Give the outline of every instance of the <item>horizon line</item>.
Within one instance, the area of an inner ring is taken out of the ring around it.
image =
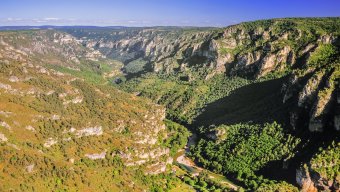
[[[334,18],[332,19],[340,18],[340,16],[333,16],[317,17],[312,16],[308,17],[284,17],[257,19],[252,20],[242,21],[228,25],[222,26],[214,26],[186,25],[150,25],[138,26],[118,25],[91,25],[93,24],[85,25],[67,25],[69,24],[61,25],[56,24],[36,25],[0,25],[0,28],[11,27],[94,27],[103,28],[114,27],[135,28],[146,28],[151,27],[149,28],[156,27],[167,27],[188,28],[223,28],[243,23],[260,21],[269,20],[291,19],[310,19],[314,18],[317,19],[321,19]]]

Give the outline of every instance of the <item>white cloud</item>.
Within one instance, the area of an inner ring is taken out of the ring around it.
[[[28,18],[22,19],[24,18],[17,18],[9,17],[7,18],[0,18],[0,22],[4,23],[5,24],[15,24],[19,25],[24,24],[31,24],[38,23],[36,24],[43,23],[51,23],[51,24],[55,23],[59,23],[66,22],[64,23],[70,22],[74,22],[77,20],[75,19],[63,19],[54,17],[36,18]]]
[[[22,21],[24,19],[20,18],[7,18],[6,21]]]
[[[37,23],[46,23],[47,21],[48,20],[38,19],[32,19],[32,22]]]
[[[50,17],[46,17],[48,18],[44,18],[43,20],[48,21],[57,21],[62,20],[60,18]]]

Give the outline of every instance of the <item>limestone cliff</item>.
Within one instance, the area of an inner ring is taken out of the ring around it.
[[[199,30],[188,28],[138,28],[115,30],[109,30],[105,29],[101,30],[71,29],[66,31],[76,37],[87,47],[93,48],[100,51],[108,57],[121,59],[125,64],[140,59],[144,61],[144,70],[160,73],[167,73],[180,72],[188,74],[196,73],[190,77],[196,77],[208,78],[217,73],[225,73],[232,76],[236,75],[252,78],[258,78],[272,72],[278,72],[293,68],[299,67],[307,58],[312,51],[317,47],[319,43],[326,43],[328,44],[337,42],[338,36],[331,31],[315,32],[304,26],[311,27],[315,24],[315,28],[321,27],[319,20],[289,19],[279,19],[275,20],[268,20],[248,23],[244,23],[222,29],[203,29]],[[338,25],[337,20],[335,19],[326,22],[332,25]]]
[[[331,126],[338,127],[337,109],[333,107],[335,102],[335,95],[338,89],[335,85],[338,80],[338,62],[336,58],[320,67],[313,66],[308,64],[310,56],[325,45],[333,46],[336,51],[334,55],[338,58],[339,54],[337,50],[340,42],[338,29],[340,25],[337,18],[332,19],[284,19],[266,20],[239,24],[221,29],[207,29],[197,30],[188,28],[138,28],[114,30],[98,30],[74,29],[66,31],[78,38],[85,46],[99,51],[108,57],[119,59],[125,63],[125,73],[129,73],[130,65],[142,65],[137,74],[148,72],[173,74],[179,76],[185,76],[187,81],[192,81],[196,79],[208,79],[217,74],[223,73],[229,76],[239,76],[254,80],[268,76],[277,76],[290,75],[290,80],[283,85],[282,92],[284,96],[283,103],[290,102],[296,103],[296,107],[291,112],[290,123],[293,128],[299,127],[309,127],[310,131],[322,131],[331,117]],[[334,26],[334,28],[327,29],[325,25]]]
[[[334,145],[334,143],[323,151],[323,152],[316,153],[310,162],[299,169],[296,173],[296,181],[301,187],[303,192],[326,191],[339,191],[340,187],[339,166],[339,143]]]

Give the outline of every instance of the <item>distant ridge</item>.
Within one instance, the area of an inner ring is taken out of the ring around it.
[[[25,30],[44,29],[118,29],[116,30],[123,29],[138,29],[143,28],[148,29],[152,28],[169,29],[216,29],[216,27],[205,27],[185,26],[159,26],[141,27],[137,27],[117,26],[83,26],[79,25],[69,26],[60,26],[48,25],[44,25],[42,26],[0,26],[0,31],[11,30]]]
[[[102,28],[119,29],[127,28],[128,27],[120,26],[85,26],[59,26],[49,25],[45,25],[43,26],[0,26],[0,30],[23,30],[40,29],[57,29],[74,28],[82,28],[91,29]]]

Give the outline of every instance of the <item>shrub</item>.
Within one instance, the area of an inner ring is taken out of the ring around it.
[[[338,52],[335,46],[334,46],[330,44],[322,44],[312,53],[308,61],[308,65],[312,67],[320,67],[327,64],[334,62],[337,58],[338,56]]]

